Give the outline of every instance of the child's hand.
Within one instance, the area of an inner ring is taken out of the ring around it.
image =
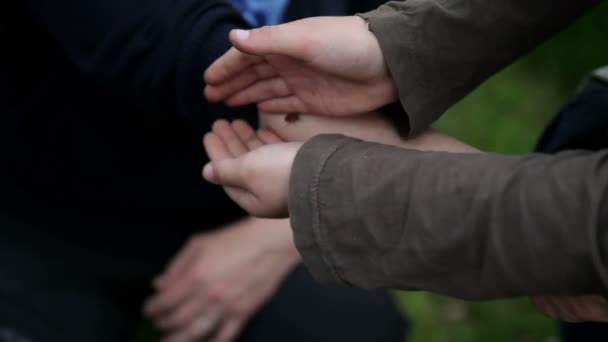
[[[205,136],[204,145],[211,161],[203,170],[203,177],[213,183],[222,185],[229,197],[253,216],[269,218],[289,217],[287,205],[290,173],[292,165],[301,143],[284,143],[275,135],[268,131],[261,131],[257,133],[244,121],[237,120],[231,124],[224,120],[220,120],[214,124],[213,131]]]

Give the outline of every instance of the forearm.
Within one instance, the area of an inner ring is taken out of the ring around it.
[[[579,152],[555,156],[535,155],[520,157],[507,157],[489,154],[457,154],[403,150],[336,137],[314,138],[301,149],[292,168],[289,207],[297,244],[306,264],[318,280],[327,283],[339,283],[368,288],[385,287],[426,290],[468,299],[486,299],[526,295],[575,295],[606,292],[608,286],[604,253],[608,245],[604,231],[608,221],[608,207],[605,196],[608,187],[605,175],[608,170],[608,152],[592,154]]]
[[[301,115],[294,120],[286,120],[285,115],[274,115],[262,114],[260,118],[262,126],[269,129],[286,141],[306,141],[317,135],[324,134],[339,134],[371,142],[375,142],[398,147],[426,151],[469,152],[480,152],[478,150],[453,138],[432,129],[427,130],[411,138],[404,138],[400,136],[397,130],[390,121],[380,113],[369,113],[369,114],[352,117],[341,117],[337,118],[324,116]]]

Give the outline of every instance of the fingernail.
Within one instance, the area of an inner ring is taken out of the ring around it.
[[[208,163],[204,166],[203,171],[203,175],[206,180],[210,182],[216,182],[215,180],[215,176],[213,168],[211,163]]]
[[[245,40],[249,38],[250,34],[251,33],[247,30],[235,29],[237,30],[234,30],[236,37],[241,40]]]

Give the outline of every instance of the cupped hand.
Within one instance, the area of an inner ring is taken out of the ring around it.
[[[210,182],[221,185],[232,200],[253,216],[269,218],[288,218],[288,197],[291,169],[297,153],[303,143],[284,143],[275,135],[269,131],[263,131],[256,133],[245,121],[237,120],[231,124],[224,120],[220,120],[214,124],[212,132],[205,135],[204,146],[211,161],[203,170],[203,177]]]
[[[398,96],[396,87],[390,75],[377,39],[369,30],[366,20],[356,16],[343,17],[319,17],[305,19],[282,25],[265,27],[248,31],[238,30],[231,32],[230,37],[234,47],[209,67],[205,74],[206,87],[205,94],[210,101],[225,101],[228,105],[235,106],[257,103],[260,111],[271,113],[303,113],[339,116],[352,115],[369,112],[397,100]]]

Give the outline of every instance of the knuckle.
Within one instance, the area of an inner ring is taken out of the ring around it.
[[[270,73],[268,69],[267,65],[262,63],[263,64],[258,64],[253,67],[253,71],[255,75],[258,79],[261,79],[267,77]]]
[[[266,25],[254,30],[254,34],[255,33],[266,36],[270,38],[272,37],[274,31],[275,31],[273,26],[271,25]]]
[[[210,288],[207,292],[207,296],[209,301],[213,303],[224,303],[226,300],[226,293],[223,289],[217,288]]]
[[[255,76],[259,79],[264,77],[265,71],[263,65],[264,64],[258,64],[253,67],[253,72]]]

